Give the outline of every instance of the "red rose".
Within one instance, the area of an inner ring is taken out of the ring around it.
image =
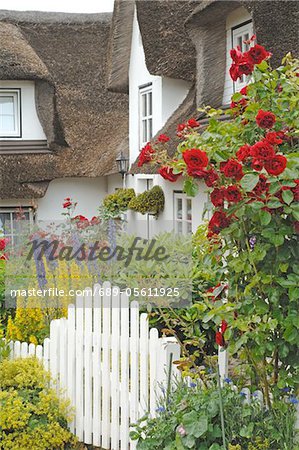
[[[238,161],[243,161],[249,157],[250,155],[250,151],[251,147],[247,144],[246,144],[239,148],[239,149],[236,154]]]
[[[231,109],[238,108],[241,110],[245,110],[244,109],[247,105],[248,103],[246,99],[244,98],[243,98],[237,102],[231,102],[230,107]]]
[[[205,182],[208,187],[212,187],[215,182],[219,179],[219,177],[217,173],[214,169],[210,169],[206,171],[204,178]]]
[[[273,159],[265,161],[265,168],[269,175],[278,175],[282,173],[285,169],[287,164],[287,160],[285,156],[281,155],[276,155]]]
[[[208,164],[209,161],[206,153],[205,152],[198,149],[191,149],[183,152],[183,158],[188,168],[189,169],[193,170],[194,169],[200,169],[205,168]]]
[[[233,81],[237,81],[238,78],[241,77],[240,71],[239,70],[239,66],[237,64],[233,63],[230,68],[229,71],[231,77]]]
[[[90,222],[91,225],[96,225],[100,224],[100,219],[98,217],[94,216],[93,216]]]
[[[239,188],[237,186],[231,185],[233,186],[228,186],[225,192],[225,197],[229,203],[237,203],[242,199],[242,195]]]
[[[147,143],[142,149],[139,156],[138,163],[138,167],[144,166],[142,165],[149,162],[153,159],[152,158],[154,151],[150,143]]]
[[[182,132],[186,127],[186,125],[182,123],[183,124],[179,124],[177,127],[177,131],[179,132]]]
[[[181,175],[181,173],[175,174],[173,173],[173,169],[169,167],[165,166],[164,166],[159,169],[159,174],[165,179],[171,182],[175,182]]]
[[[214,233],[215,234],[219,234],[220,231],[230,225],[230,220],[225,213],[226,212],[220,211],[215,211],[211,219],[210,219],[208,227],[210,232]]]
[[[258,196],[269,190],[269,183],[267,180],[266,176],[262,174],[259,175],[259,180],[257,184],[253,190],[254,193]]]
[[[1,238],[0,241],[0,251],[3,251],[6,247],[7,243],[7,239],[3,238]]]
[[[275,150],[271,144],[268,141],[264,140],[259,142],[258,142],[251,147],[250,154],[253,158],[265,161],[271,159],[275,157]]]
[[[246,96],[247,96],[248,86],[247,85],[245,86],[240,90],[240,94]]]
[[[216,331],[216,339],[215,337],[216,344],[220,346],[221,347],[225,347],[226,345],[226,343],[224,337],[222,333],[218,331],[217,333]]]
[[[284,134],[285,133],[273,132],[268,132],[266,135],[265,139],[271,144],[274,145],[278,145],[283,143],[283,141],[281,138]]]
[[[249,61],[246,60],[244,60],[238,64],[238,68],[240,76],[243,75],[247,75],[245,76],[251,75],[254,69],[253,63],[252,65]]]
[[[164,134],[160,134],[158,137],[158,141],[162,143],[165,143],[169,141],[171,139],[166,135]]]
[[[192,118],[187,121],[187,125],[191,128],[195,128],[200,126],[199,122],[197,121],[193,118]]]
[[[231,159],[224,163],[221,163],[220,169],[224,174],[227,178],[232,178],[238,181],[242,178],[244,174],[242,165],[237,161],[233,159]]]
[[[222,207],[224,204],[225,194],[224,196],[225,192],[223,188],[216,188],[211,192],[210,196],[212,204],[216,207]]]
[[[258,44],[255,44],[254,46],[250,48],[248,52],[244,55],[250,63],[255,65],[260,63],[267,58],[271,56],[271,53],[267,52],[264,47]]]
[[[256,117],[256,121],[257,125],[261,128],[266,129],[272,128],[276,121],[276,117],[273,113],[269,111],[259,110],[259,111]]]
[[[264,162],[260,159],[256,159],[254,158],[251,163],[251,167],[252,169],[257,171],[260,172],[264,167]]]
[[[77,227],[81,229],[88,227],[89,223],[88,219],[84,216],[82,215],[78,215],[73,218],[77,223]]]
[[[205,179],[207,171],[204,169],[198,169],[194,168],[190,169],[191,168],[187,167],[187,172],[189,176],[200,179]]]
[[[243,57],[243,55],[239,46],[237,46],[237,47],[230,50],[230,55],[234,63],[238,64],[242,59]]]
[[[63,204],[63,208],[70,208],[68,207],[72,206],[72,202],[70,201],[65,201]]]
[[[222,320],[221,325],[221,333],[224,334],[228,327],[228,325],[226,321],[224,320]]]

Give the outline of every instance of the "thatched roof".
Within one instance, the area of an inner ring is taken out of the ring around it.
[[[74,14],[0,12],[0,36],[8,29],[11,36],[17,37],[12,44],[9,39],[1,40],[0,69],[0,78],[7,79],[6,72],[1,68],[7,66],[1,56],[6,52],[10,52],[16,63],[16,73],[13,77],[13,65],[8,79],[35,79],[36,85],[37,111],[46,135],[51,153],[45,154],[18,154],[10,155],[0,154],[0,198],[40,197],[44,195],[48,182],[56,178],[65,177],[94,177],[116,172],[115,160],[121,145],[128,133],[128,95],[109,93],[106,88],[107,72],[107,57],[111,20],[111,14],[80,15]]]
[[[168,152],[170,157],[174,155],[177,147],[180,141],[176,135],[177,129],[177,125],[184,122],[191,117],[196,118],[198,115],[196,104],[196,96],[195,87],[193,86],[190,90],[188,94],[182,103],[174,112],[163,127],[152,140],[153,143],[160,134],[164,134],[168,135],[171,139]],[[141,167],[138,167],[138,159],[131,165],[130,173],[135,174],[143,173],[144,174],[153,174],[157,172],[157,166],[150,164],[145,164]]]
[[[136,5],[137,16],[144,49],[147,68],[152,75],[158,75],[178,79],[193,81],[195,77],[196,67],[195,47],[185,29],[184,23],[199,1],[189,0],[116,0],[113,15],[113,22],[109,69],[109,90],[120,92],[128,92],[128,75],[134,11]]]

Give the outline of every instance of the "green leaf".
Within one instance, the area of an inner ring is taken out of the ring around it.
[[[255,173],[249,173],[245,175],[244,176],[241,180],[240,183],[243,189],[247,192],[249,192],[253,190],[257,184],[259,180],[259,175]]]
[[[294,195],[292,191],[290,190],[284,190],[282,193],[282,197],[285,203],[289,205],[290,205],[290,204],[293,200],[294,199]]]
[[[264,210],[261,210],[260,213],[260,220],[262,225],[268,225],[271,221],[272,216],[271,215],[268,211]]]
[[[270,200],[267,204],[268,207],[272,209],[274,209],[278,208],[282,206],[281,202],[278,200]]]
[[[184,183],[184,188],[183,188],[185,193],[189,196],[194,197],[196,196],[199,190],[199,188],[197,184],[192,180],[190,179],[186,179]]]

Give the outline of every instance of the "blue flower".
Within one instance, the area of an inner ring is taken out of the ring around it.
[[[258,398],[258,394],[255,392],[251,395],[256,398],[257,396]]]
[[[295,396],[291,395],[289,398],[289,402],[292,404],[298,404],[299,402],[297,398]]]
[[[240,396],[242,397],[246,397],[246,393],[244,392],[240,392]]]
[[[281,389],[281,391],[286,393],[290,392],[290,388],[288,387],[284,387],[286,388]]]
[[[157,408],[156,411],[156,412],[160,412],[161,413],[165,412],[165,407],[161,406]]]
[[[197,384],[193,382],[190,382],[189,386],[193,388],[197,386]]]
[[[232,382],[233,381],[229,378],[224,378],[224,382],[228,383],[228,384]]]

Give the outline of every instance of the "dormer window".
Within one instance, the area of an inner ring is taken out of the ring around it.
[[[20,118],[21,110],[21,89],[12,89],[0,88],[0,138],[21,138],[21,116]]]
[[[139,88],[139,106],[140,128],[140,148],[142,148],[146,143],[150,141],[153,136],[153,110],[152,89],[152,85],[151,83],[147,85]]]

